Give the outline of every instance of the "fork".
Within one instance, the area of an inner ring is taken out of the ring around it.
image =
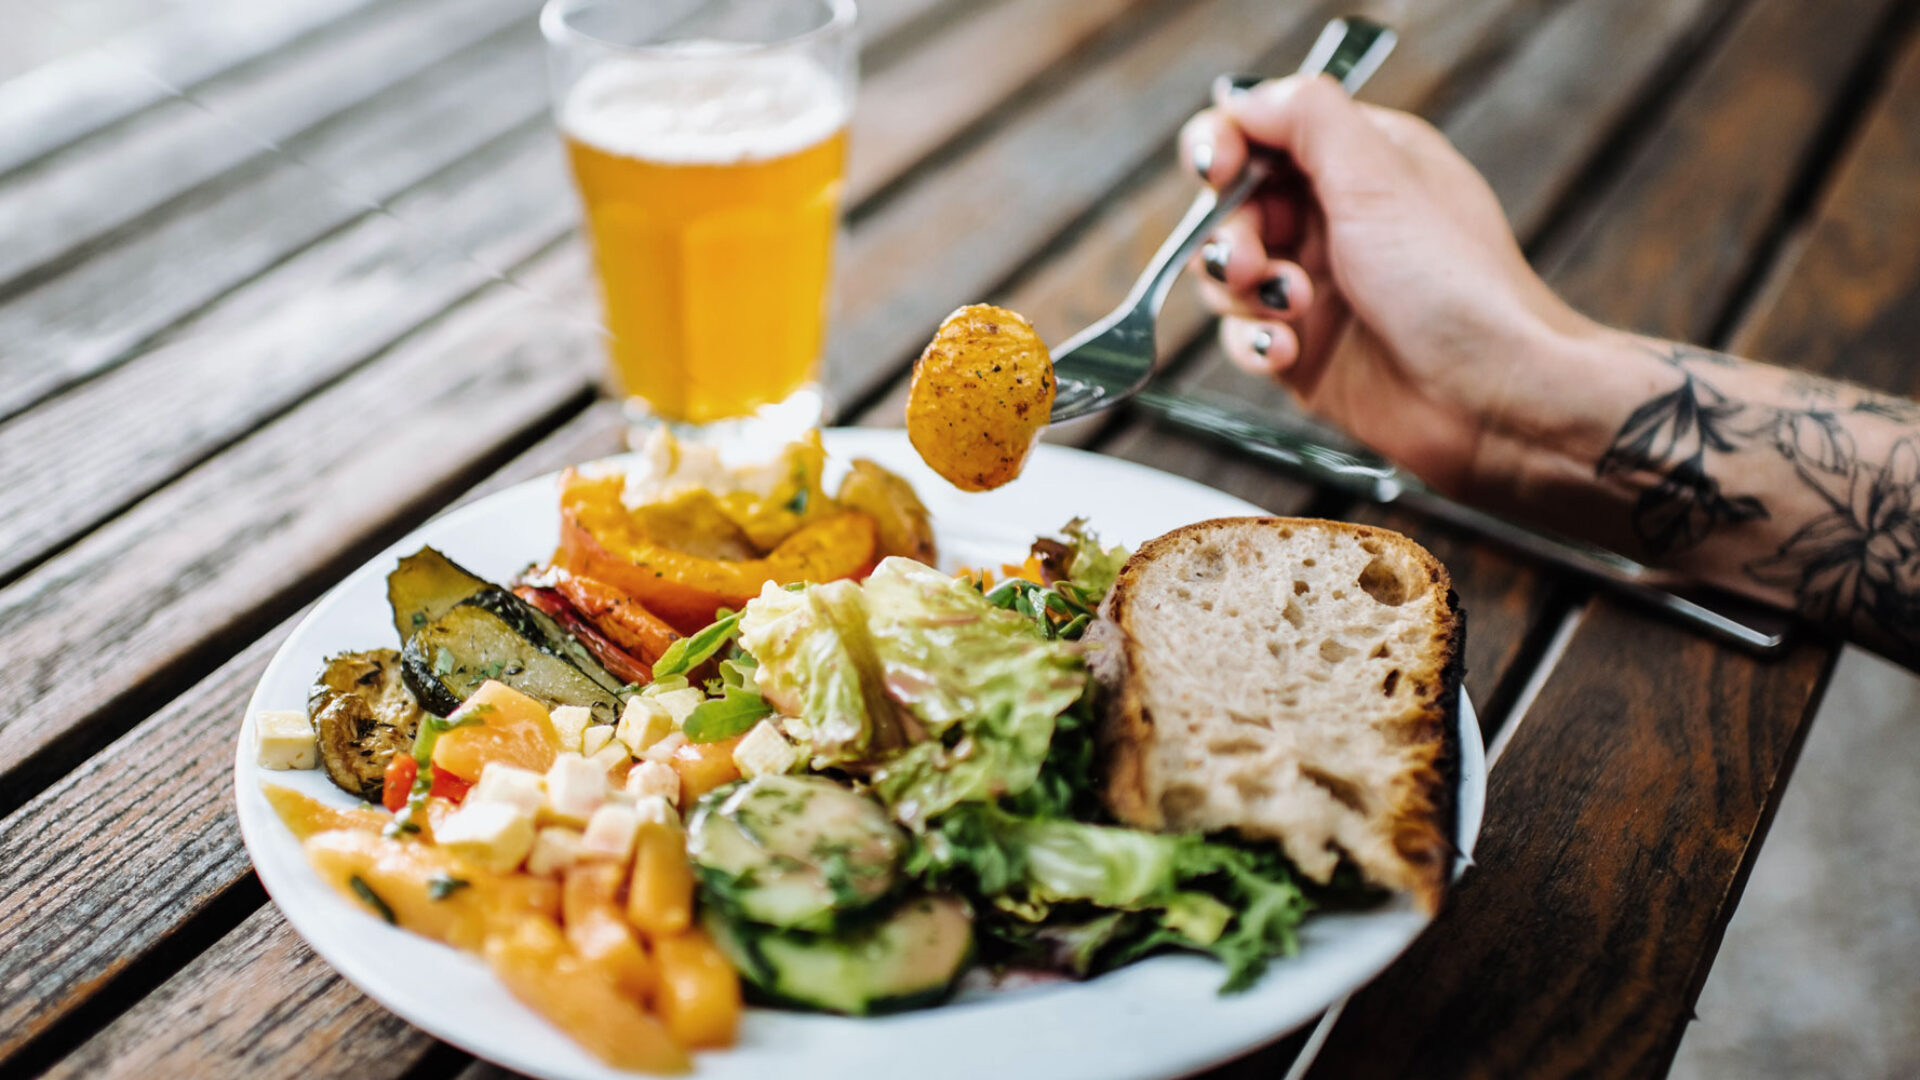
[[[1156,361],[1155,324],[1164,300],[1186,262],[1210,232],[1235,210],[1271,175],[1272,165],[1254,156],[1233,183],[1217,193],[1207,190],[1198,196],[1117,308],[1067,341],[1052,357],[1057,389],[1049,420],[1053,424],[1075,419],[1112,407],[1134,395],[1152,379]],[[1351,17],[1332,20],[1322,31],[1299,70],[1305,75],[1332,74],[1349,94],[1356,93],[1393,49],[1397,39],[1392,29],[1366,19]]]

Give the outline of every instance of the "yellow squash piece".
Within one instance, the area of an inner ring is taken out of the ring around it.
[[[1056,391],[1051,360],[1046,346],[1026,318],[1005,309],[982,304],[962,307],[944,321],[914,367],[906,410],[907,433],[914,448],[933,470],[964,491],[984,491],[1004,485],[1019,474],[1047,421]]]
[[[684,1073],[690,1068],[690,1060],[661,1021],[570,949],[559,927],[550,918],[528,914],[486,940],[484,954],[489,966],[514,995],[612,1067],[652,1073]]]
[[[521,874],[497,875],[446,851],[412,840],[388,839],[371,832],[340,830],[315,833],[304,841],[305,853],[319,875],[349,900],[407,930],[467,951],[478,951],[491,929],[529,912],[550,916],[559,914],[560,894],[558,883]]]

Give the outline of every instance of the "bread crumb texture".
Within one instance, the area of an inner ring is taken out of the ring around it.
[[[1282,518],[1237,518],[1188,526],[1143,545],[1127,565],[1109,600],[1096,669],[1103,681],[1109,803],[1117,815],[1136,824],[1175,830],[1227,830],[1277,841],[1303,874],[1327,882],[1344,852],[1373,884],[1414,893],[1427,909],[1437,908],[1452,852],[1450,772],[1459,622],[1446,569],[1419,545],[1391,531],[1347,524]]]

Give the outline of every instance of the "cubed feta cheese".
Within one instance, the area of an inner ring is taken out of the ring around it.
[[[584,832],[581,844],[581,854],[586,857],[609,859],[623,863],[631,857],[641,820],[635,808],[608,803],[601,806],[590,819]]]
[[[434,837],[436,845],[456,854],[472,859],[490,870],[501,873],[511,872],[527,857],[536,840],[534,814],[505,801],[476,801],[471,797],[436,827]]]
[[[687,741],[683,733],[676,731],[651,746],[639,756],[648,761],[667,763],[679,747],[686,745]]]
[[[317,766],[318,761],[315,731],[306,713],[295,710],[263,710],[254,716],[257,751],[257,762],[261,767],[274,770],[311,769]]]
[[[526,871],[537,876],[557,876],[579,859],[583,834],[577,829],[561,826],[548,826],[539,830],[526,862]]]
[[[676,728],[681,727],[692,711],[706,700],[705,694],[699,688],[687,687],[659,694],[651,699],[668,711]]]
[[[606,769],[597,762],[577,754],[559,754],[545,776],[546,799],[542,810],[543,818],[579,827],[584,825],[605,800],[609,789]]]
[[[625,746],[617,740],[612,740],[587,760],[598,765],[604,774],[623,767],[629,763],[632,759]]]
[[[668,764],[652,761],[639,761],[628,773],[625,784],[625,790],[637,799],[652,796],[662,797],[671,802],[677,802],[680,790],[679,775]]]
[[[784,774],[790,772],[799,765],[802,755],[801,750],[784,736],[772,722],[763,719],[743,737],[733,750],[732,759],[743,775],[749,778],[773,774]]]
[[[544,800],[543,777],[538,773],[496,761],[485,765],[478,781],[468,795],[466,802],[491,802],[504,803],[529,816],[538,812]]]
[[[580,751],[584,756],[591,757],[615,738],[616,728],[612,725],[594,725],[584,729]]]
[[[592,725],[592,711],[584,706],[561,706],[551,710],[550,719],[560,741],[560,746],[563,751],[581,750],[584,733]]]
[[[672,732],[675,726],[672,714],[657,699],[637,695],[627,700],[615,737],[637,756]]]
[[[678,827],[681,819],[673,798],[657,796],[649,796],[637,800],[633,810],[640,824],[660,824]]]

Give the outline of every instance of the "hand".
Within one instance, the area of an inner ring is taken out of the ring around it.
[[[1557,340],[1598,331],[1552,294],[1528,266],[1486,181],[1432,125],[1407,113],[1355,103],[1330,78],[1293,76],[1241,89],[1223,79],[1213,107],[1194,116],[1182,131],[1182,156],[1210,185],[1223,186],[1242,170],[1251,146],[1282,152],[1290,163],[1216,233],[1194,262],[1207,303],[1223,315],[1220,334],[1230,357],[1247,371],[1279,378],[1303,403],[1443,489],[1459,495],[1484,485],[1547,423],[1531,390],[1569,387],[1572,373],[1554,370]]]

